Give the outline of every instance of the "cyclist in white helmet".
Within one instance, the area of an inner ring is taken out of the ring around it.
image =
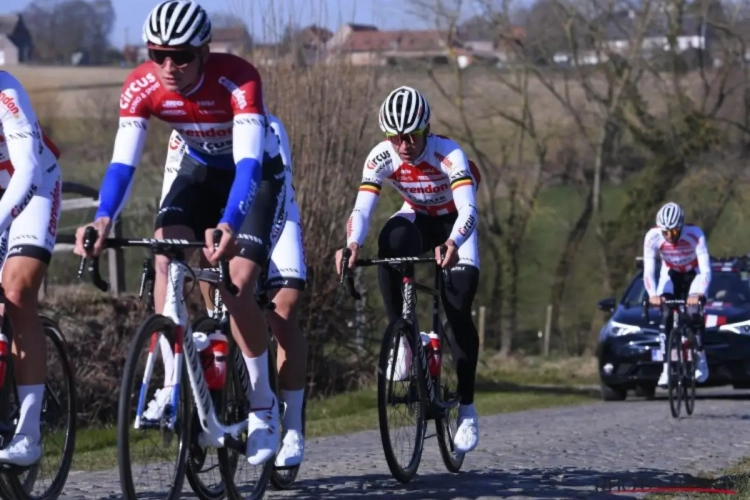
[[[286,172],[277,137],[270,128],[263,100],[263,87],[260,73],[251,63],[233,54],[209,52],[212,30],[207,12],[197,2],[189,0],[167,0],[153,7],[143,27],[143,39],[148,48],[149,60],[133,70],[124,83],[119,101],[120,118],[112,159],[101,185],[99,207],[93,223],[99,234],[93,253],[99,255],[112,222],[125,205],[143,149],[151,118],[158,118],[178,132],[186,144],[179,171],[162,201],[155,222],[155,238],[194,240],[205,238],[204,257],[214,266],[222,256],[228,256],[231,279],[239,289],[237,296],[223,292],[223,301],[232,317],[231,331],[243,355],[249,374],[249,407],[246,458],[251,465],[260,465],[277,454],[280,439],[278,426],[279,402],[270,385],[267,353],[269,338],[265,316],[254,299],[255,285],[285,225],[287,201]],[[174,387],[175,360],[168,342],[161,342],[161,350],[165,366],[165,384],[150,403],[144,418],[158,419],[171,398]],[[157,313],[164,312],[168,280],[168,258],[157,255],[155,262],[154,302]],[[76,253],[84,256],[83,238],[85,226],[77,231]],[[214,250],[213,232],[216,228],[223,234]]]
[[[387,180],[403,196],[404,204],[385,224],[378,237],[378,254],[380,258],[414,256],[434,250],[437,262],[444,268],[451,268],[452,282],[455,289],[445,290],[442,299],[447,318],[456,337],[453,359],[457,361],[458,388],[460,395],[458,427],[454,440],[456,451],[462,454],[471,451],[478,445],[478,418],[473,402],[478,350],[478,336],[471,312],[479,276],[476,193],[479,176],[460,146],[450,139],[430,133],[430,107],[423,95],[415,89],[403,86],[391,92],[380,107],[379,124],[387,139],[374,147],[365,161],[362,180],[353,211],[347,225],[347,245],[352,253],[348,266],[352,266],[367,235],[370,217],[378,199],[383,182]],[[389,319],[392,323],[400,317],[402,309],[401,278],[393,269],[383,266],[379,268],[379,284]],[[341,273],[343,249],[336,253],[337,272]],[[448,247],[445,257],[441,262],[439,248],[442,244]]]
[[[684,212],[678,204],[670,202],[662,206],[656,215],[656,226],[648,231],[645,237],[643,254],[644,258],[644,285],[652,305],[661,307],[665,294],[679,299],[687,296],[688,313],[691,317],[696,331],[697,355],[696,380],[701,383],[706,381],[709,373],[707,361],[702,339],[704,324],[703,318],[699,313],[699,305],[705,298],[711,279],[710,258],[705,236],[701,229],[693,224],[684,224]],[[668,382],[666,350],[666,326],[671,321],[671,310],[664,310],[660,326],[660,349],[664,362],[658,385],[664,387]],[[655,263],[660,258],[662,262],[660,274],[657,285]]]

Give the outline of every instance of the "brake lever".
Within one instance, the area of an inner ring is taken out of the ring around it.
[[[341,264],[340,283],[342,286],[345,282],[346,277],[348,274],[348,262],[351,256],[351,248],[344,248],[342,254]]]
[[[99,270],[99,256],[94,256],[89,259],[87,270],[91,276],[93,284],[99,289],[104,292],[109,291],[109,284],[101,276]],[[90,226],[86,228],[84,235],[84,249],[87,255],[91,253],[98,238],[98,233],[94,227]],[[79,280],[82,276],[84,267],[86,266],[87,257],[83,256],[81,259],[78,274]]]
[[[229,293],[236,296],[239,292],[237,286],[232,283],[229,271],[228,261],[222,257],[219,261],[219,274],[220,280]],[[218,248],[222,238],[223,233],[220,229],[216,229],[213,231],[214,249]]]
[[[443,268],[441,269],[443,276],[443,280],[446,288],[452,291],[454,290],[451,273],[449,268]],[[447,245],[440,245],[440,258],[441,262],[444,261],[447,251]]]

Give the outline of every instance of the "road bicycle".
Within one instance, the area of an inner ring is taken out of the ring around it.
[[[195,321],[192,328],[192,332],[220,332],[227,338],[231,336],[228,311],[225,306],[218,287],[220,283],[220,268],[211,268],[191,267],[186,276],[186,282],[192,279],[209,283],[212,287],[213,313]],[[188,457],[187,479],[196,495],[203,500],[219,500],[224,497],[223,485],[220,480],[209,483],[210,479],[204,479],[215,467],[209,457],[209,449],[199,446],[197,440],[193,439]],[[300,466],[274,466],[269,481],[276,490],[288,490],[295,482]],[[139,299],[147,290],[149,310],[153,310],[153,287],[155,276],[152,258],[144,259],[139,288]],[[269,360],[269,374],[271,386],[275,393],[279,394],[276,358],[277,342],[269,326],[270,344],[268,352]],[[275,310],[275,303],[269,299],[266,292],[259,287],[255,297],[261,309],[270,312]],[[218,407],[222,391],[213,390],[214,402]],[[306,399],[303,403],[302,416],[303,436],[305,428]],[[193,411],[193,428],[197,429],[197,411]],[[285,405],[281,405],[280,419],[284,418]]]
[[[12,500],[53,500],[59,497],[65,484],[71,468],[75,444],[77,403],[74,371],[69,357],[67,343],[57,323],[48,316],[40,315],[47,346],[47,369],[40,421],[41,426],[42,458],[37,464],[27,467],[0,465],[0,498]],[[0,448],[7,447],[13,437],[20,412],[20,402],[18,397],[14,373],[13,358],[10,352],[13,334],[6,315],[2,322],[0,338],[4,335],[7,339],[0,351]],[[5,302],[4,294],[0,286],[0,301]]]
[[[118,458],[121,486],[125,498],[136,498],[133,469],[135,464],[130,455],[131,448],[141,444],[146,430],[154,430],[160,439],[156,446],[163,452],[174,454],[174,467],[168,480],[167,499],[176,500],[180,497],[188,467],[188,455],[195,440],[201,448],[216,448],[224,493],[229,500],[263,498],[273,467],[273,456],[264,464],[254,467],[239,459],[246,451],[249,377],[243,357],[232,336],[228,335],[229,351],[226,380],[219,403],[215,404],[205,379],[200,355],[197,350],[187,316],[187,309],[183,298],[185,275],[194,271],[185,261],[185,250],[203,248],[206,242],[171,239],[127,239],[107,238],[104,248],[145,247],[154,255],[164,255],[169,258],[167,295],[163,314],[151,314],[139,327],[132,341],[124,369],[118,412]],[[164,356],[173,354],[174,369],[160,379],[156,377],[155,383],[161,390],[171,386],[170,398],[159,418],[147,418],[144,408],[149,395],[148,385],[153,379],[159,353]],[[218,276],[210,277],[230,293],[237,294],[239,290],[230,280],[227,260],[220,259]],[[106,292],[110,286],[99,275],[97,257],[89,260],[88,270],[95,286]],[[255,473],[255,477],[239,488],[235,477],[243,463]],[[87,228],[84,237],[84,246],[89,254],[98,236],[93,228]],[[193,432],[191,394],[197,416],[198,432]],[[164,461],[144,470],[161,472]],[[138,493],[153,494],[148,482]],[[145,347],[146,354],[144,366],[137,364]],[[187,372],[190,386],[182,383]],[[78,272],[81,276],[85,263],[85,257]],[[221,233],[213,235],[216,242],[220,241]]]
[[[358,259],[355,263],[356,267],[380,266],[385,265],[395,267],[403,277],[402,285],[403,305],[402,317],[390,323],[383,334],[378,367],[378,415],[382,446],[389,469],[394,478],[403,483],[408,483],[414,478],[420,463],[425,439],[433,436],[426,436],[427,420],[434,420],[438,443],[442,459],[448,471],[458,473],[463,463],[464,455],[455,451],[454,437],[457,430],[458,410],[460,400],[455,369],[455,339],[448,323],[440,320],[441,298],[444,287],[452,287],[449,270],[440,271],[434,257],[400,257],[402,258]],[[414,427],[413,450],[404,457],[397,453],[392,438],[399,435],[395,422],[390,421],[388,410],[408,406],[406,413],[415,417]],[[431,344],[424,345],[417,320],[416,310],[417,300],[415,291],[423,292],[433,297],[432,332],[436,332],[439,339],[440,352],[434,350]],[[435,268],[435,279],[433,288],[414,281],[414,264],[432,263]],[[347,287],[350,295],[356,300],[362,299],[355,287],[351,270],[345,266],[340,279]],[[346,263],[351,255],[350,249],[344,249],[342,262]],[[451,356],[450,362],[441,362],[436,356]],[[403,390],[398,396],[394,390],[400,385]],[[441,251],[444,258],[445,247]]]
[[[663,301],[664,306],[672,310],[673,319],[671,327],[667,332],[667,344],[665,350],[667,354],[668,367],[668,396],[671,415],[675,418],[679,417],[683,400],[687,415],[692,415],[695,405],[696,383],[695,373],[697,356],[695,333],[690,323],[690,318],[686,308],[686,301],[681,299],[667,299]],[[643,301],[643,316],[647,317],[648,300]],[[703,304],[699,303],[699,314],[703,316]]]

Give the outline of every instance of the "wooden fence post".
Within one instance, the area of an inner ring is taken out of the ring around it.
[[[486,306],[480,306],[479,311],[479,351],[480,355],[483,352],[485,344],[485,328],[486,310]]]
[[[546,321],[544,333],[543,354],[544,358],[549,356],[550,339],[551,331],[551,326],[553,307],[550,303],[547,307]]]

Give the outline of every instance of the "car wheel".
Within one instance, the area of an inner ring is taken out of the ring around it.
[[[627,390],[619,387],[601,384],[601,396],[604,401],[622,401],[626,399],[627,395]]]
[[[635,394],[636,396],[648,399],[652,399],[655,397],[656,385],[640,385],[636,387]]]

